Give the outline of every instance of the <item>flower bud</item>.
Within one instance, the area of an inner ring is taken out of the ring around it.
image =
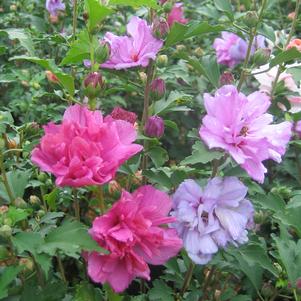
[[[253,63],[259,66],[266,64],[268,62],[271,52],[271,50],[267,48],[260,48],[256,50],[252,58]]]
[[[89,99],[94,98],[99,94],[104,84],[103,82],[102,75],[98,72],[93,72],[89,74],[88,74],[84,81],[84,93]]]
[[[261,288],[262,295],[268,299],[272,296],[273,296],[275,292],[273,286],[269,283],[264,283],[262,289]]]
[[[41,218],[47,213],[45,211],[41,209],[42,210],[38,210],[37,212],[37,216],[40,218]]]
[[[6,138],[7,148],[11,149],[15,149],[17,147],[17,143],[16,140],[8,137]]]
[[[198,57],[199,57],[203,56],[204,52],[202,48],[201,47],[197,47],[194,51],[195,55]]]
[[[55,15],[50,15],[49,17],[50,23],[55,24],[57,24],[59,21],[59,17]]]
[[[29,86],[29,85],[28,81],[24,80],[22,80],[21,83],[22,86],[26,88],[30,87]]]
[[[150,137],[155,137],[159,138],[163,136],[165,127],[164,126],[164,121],[161,117],[157,116],[152,116],[150,117],[149,117],[145,125],[145,134]]]
[[[254,11],[248,11],[244,17],[244,21],[243,19],[244,24],[250,28],[251,28],[255,27],[258,22],[258,16],[256,12]]]
[[[124,108],[119,107],[115,107],[111,113],[111,117],[116,120],[123,120],[128,122],[132,124],[136,124],[135,123],[137,119],[137,115],[133,112],[128,111],[123,109]]]
[[[12,228],[8,225],[4,225],[0,227],[0,236],[6,238],[10,238],[12,234]]]
[[[182,44],[180,44],[176,46],[176,51],[178,52],[182,52],[186,50],[186,46]]]
[[[288,17],[289,20],[293,20],[294,19],[296,14],[295,14],[294,10],[293,12],[289,13],[287,17]]]
[[[164,80],[160,78],[155,78],[151,83],[150,90],[152,95],[155,99],[159,99],[163,97],[165,93],[166,89],[165,81]]]
[[[9,208],[7,207],[9,206],[3,205],[1,206],[0,207],[0,215],[2,215],[7,212]]]
[[[13,224],[13,222],[11,218],[7,217],[8,218],[4,218],[3,223],[5,225],[12,226]]]
[[[167,55],[159,55],[157,61],[159,67],[163,67],[167,66],[168,62],[168,58]]]
[[[99,42],[99,46],[95,49],[95,59],[97,63],[101,64],[108,60],[108,59],[110,56],[110,46],[106,41],[102,40]]]
[[[19,263],[19,265],[24,267],[27,271],[33,271],[34,267],[34,263],[32,259],[28,258],[20,258]]]
[[[139,72],[139,74],[140,80],[143,81],[141,82],[145,84],[147,80],[147,74],[144,72]]]
[[[38,196],[32,195],[29,197],[29,200],[30,204],[34,205],[39,204],[40,204],[40,200]]]
[[[10,11],[16,11],[17,9],[17,5],[16,4],[12,4],[11,6],[10,4]]]
[[[156,18],[154,21],[153,26],[153,30],[154,36],[160,39],[164,39],[167,35],[169,32],[169,26],[167,22],[164,18]]]
[[[18,208],[25,209],[27,208],[27,203],[24,201],[25,200],[19,197],[18,197],[13,201],[13,205]]]
[[[48,178],[46,173],[42,172],[38,175],[37,179],[41,182],[45,182],[47,179]]]
[[[234,78],[231,72],[227,72],[227,71],[223,73],[220,77],[220,84],[221,86],[226,85],[232,84],[234,82]]]
[[[108,186],[109,194],[112,194],[110,195],[120,192],[122,190],[121,186],[114,180],[113,180],[109,182]]]
[[[54,83],[59,83],[59,79],[57,77],[52,71],[48,70],[46,70],[45,73],[47,78],[49,82]]]
[[[301,39],[294,39],[288,44],[287,49],[289,49],[295,47],[300,53],[301,51]]]

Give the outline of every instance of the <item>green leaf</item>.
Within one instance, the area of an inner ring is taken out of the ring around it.
[[[7,212],[7,217],[12,220],[12,224],[14,225],[18,222],[23,220],[27,218],[29,214],[28,214],[26,210],[18,208],[11,206],[9,206],[9,210]]]
[[[271,273],[276,277],[278,277],[278,272],[276,268],[273,265],[267,254],[267,251],[261,246],[257,244],[249,244],[238,249],[238,252],[242,255],[245,260],[247,260],[250,265],[258,265],[264,269],[269,271]]]
[[[179,42],[183,41],[186,39],[204,34],[209,33],[215,32],[219,32],[225,29],[223,26],[219,25],[211,25],[206,22],[201,22],[203,23],[191,23],[188,25],[184,25],[179,23],[175,23],[172,27],[169,34],[168,35],[165,43],[165,47],[169,47],[174,45]]]
[[[0,276],[0,299],[2,299],[8,296],[8,287],[11,282],[15,279],[18,274],[22,269],[22,267],[18,266],[8,266],[10,267],[6,267],[3,272]]]
[[[276,215],[275,214],[275,218],[278,218],[284,225],[293,227],[297,232],[299,237],[301,237],[301,226],[300,222],[301,210],[301,206],[297,207],[291,208],[286,208],[286,210],[284,211],[278,211]]]
[[[101,3],[97,0],[85,0],[85,3],[87,11],[89,16],[88,21],[88,26],[90,31],[94,29],[100,22],[108,16],[113,13],[113,11],[107,7],[100,4]]]
[[[230,2],[227,0],[215,0],[214,3],[216,8],[221,11],[225,13],[229,18],[230,20],[234,20],[232,8]]]
[[[13,125],[14,123],[13,117],[12,116],[10,112],[6,111],[0,111],[0,133],[5,133],[7,125]]]
[[[82,30],[78,35],[78,37],[75,42],[72,43],[66,55],[62,61],[60,65],[74,64],[79,63],[83,63],[83,60],[86,59],[90,58],[90,42],[89,35],[87,31],[88,30]]]
[[[59,79],[59,83],[61,84],[63,88],[67,90],[70,95],[73,96],[75,91],[74,80],[74,78],[70,75],[65,73],[60,69],[55,64],[54,60],[51,60],[41,59],[37,57],[20,56],[16,56],[9,59],[12,60],[24,60],[32,62],[37,64],[44,68],[44,69],[52,71],[57,77]]]
[[[75,297],[74,301],[99,301],[103,300],[103,298],[101,292],[99,288],[96,288],[91,284],[87,282],[82,282],[76,286],[76,290]]]
[[[296,282],[296,280],[300,277],[301,263],[301,240],[298,240],[297,244],[294,241],[287,239],[276,237],[274,237],[279,254],[281,260],[285,268],[288,275],[289,280],[292,286],[294,286]]]
[[[161,280],[157,280],[159,279],[155,280],[153,284],[153,288],[149,290],[149,299],[152,301],[156,300],[173,301],[174,299],[173,294],[173,290],[165,283]]]
[[[176,55],[180,58],[188,62],[200,75],[204,75],[214,87],[219,88],[220,72],[219,65],[218,65],[215,57],[211,56],[205,56],[200,60],[193,58],[189,57],[186,53],[183,52]]]
[[[192,147],[193,150],[191,155],[180,162],[181,165],[185,165],[192,164],[192,165],[200,163],[205,164],[215,159],[220,159],[224,155],[222,152],[216,151],[212,151],[208,149],[207,148],[201,141],[196,141],[194,145]]]
[[[156,167],[157,168],[161,167],[165,162],[169,159],[167,151],[161,147],[157,146],[149,149],[147,153]]]
[[[172,91],[169,95],[167,99],[162,99],[158,101],[155,102],[150,109],[151,110],[153,115],[162,115],[169,112],[176,111],[183,106],[179,106],[186,103],[191,100],[191,96],[177,91]],[[186,110],[190,110],[188,107]]]
[[[13,245],[17,248],[18,252],[22,253],[25,251],[31,253],[34,257],[36,261],[41,267],[45,273],[47,278],[47,276],[48,272],[51,266],[51,257],[45,254],[40,254],[36,251],[43,245],[44,241],[44,240],[40,234],[41,233],[33,232],[20,232],[15,235],[12,239]]]
[[[139,7],[143,6],[151,8],[156,9],[160,7],[157,2],[156,0],[110,0],[110,5],[118,5],[131,6],[135,8],[139,8]]]
[[[257,204],[263,209],[271,210],[273,212],[280,212],[285,210],[285,203],[283,199],[279,196],[272,193],[267,194],[269,195],[259,194],[258,194],[252,197],[252,201]]]
[[[23,29],[14,28],[10,28],[8,29],[1,29],[0,32],[4,32],[8,35],[9,39],[14,40],[16,39],[19,40],[20,44],[27,50],[30,55],[34,55],[35,53],[34,45],[32,40],[30,34]]]
[[[50,193],[46,194],[43,196],[48,205],[51,210],[56,210],[56,202],[58,198],[60,192],[59,187],[58,189],[57,187],[53,189]]]
[[[44,252],[52,256],[56,254],[57,250],[61,250],[61,251],[69,256],[76,258],[78,257],[82,250],[91,251],[95,251],[103,253],[107,253],[107,251],[100,247],[91,237],[88,233],[86,226],[77,221],[69,221],[71,220],[65,222],[57,228],[52,230],[45,238],[45,243],[39,248],[39,252]]]
[[[301,53],[294,47],[292,48],[287,50],[280,53],[272,59],[269,66],[270,66],[270,68],[274,67],[274,66],[289,62],[290,61],[298,59],[301,59]]]
[[[14,198],[20,197],[22,198],[23,196],[30,177],[29,171],[14,170],[6,173],[8,181],[8,183],[11,188],[12,193]],[[2,198],[8,202],[10,201],[10,199],[3,183],[0,183],[0,198]]]

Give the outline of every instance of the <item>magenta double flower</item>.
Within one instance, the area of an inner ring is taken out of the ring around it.
[[[45,134],[42,138],[39,145],[33,150],[31,160],[44,171],[52,173],[56,178],[56,185],[61,186],[66,186],[79,187],[87,185],[100,185],[108,182],[113,179],[118,168],[128,159],[137,153],[142,150],[142,146],[134,143],[137,134],[133,124],[123,120],[115,120],[109,115],[104,119],[100,111],[91,111],[84,107],[79,105],[75,105],[70,107],[66,110],[61,124],[57,125],[51,122],[44,127]]]

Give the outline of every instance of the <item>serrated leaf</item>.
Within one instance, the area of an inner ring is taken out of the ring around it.
[[[206,22],[201,22],[203,23],[191,23],[187,25],[176,23],[173,25],[168,35],[165,43],[165,47],[169,47],[174,45],[186,39],[208,33],[215,32],[219,32],[225,29],[222,25],[211,25]]]
[[[192,148],[193,149],[192,153],[193,154],[181,161],[180,165],[185,165],[192,164],[192,165],[200,163],[205,164],[215,159],[219,159],[223,157],[224,153],[217,151],[212,151],[206,148],[206,146],[200,141],[196,141]]]
[[[14,225],[18,222],[23,220],[27,218],[28,214],[29,215],[27,211],[23,209],[14,207],[13,206],[9,206],[9,209],[6,214],[8,218],[12,220],[12,224]]]
[[[98,0],[85,0],[85,3],[88,15],[89,15],[88,22],[88,26],[90,31],[94,29],[98,24],[108,16],[113,13],[113,11],[107,7],[103,5],[102,6]]]
[[[95,251],[103,253],[107,253],[107,251],[100,247],[91,237],[88,233],[86,226],[77,221],[72,221],[68,220],[58,227],[50,231],[48,235],[45,238],[45,243],[39,248],[39,252],[44,252],[48,254],[54,256],[58,249],[69,256],[77,258],[82,251],[82,250],[91,251]]]
[[[78,39],[77,37],[76,41],[71,44],[70,48],[66,54],[60,65],[74,64],[78,63],[82,63],[84,59],[86,59],[90,58],[90,42],[89,35],[87,31],[88,30],[82,30],[78,35]]]
[[[286,50],[282,52],[275,56],[276,57],[272,59],[269,65],[270,67],[271,68],[275,66],[283,64],[296,59],[301,59],[301,52],[299,51],[294,47],[293,48]]]
[[[34,55],[35,51],[34,46],[34,44],[31,38],[30,34],[23,29],[17,28],[10,28],[6,29],[1,29],[0,32],[4,32],[8,35],[9,39],[13,40],[15,39],[19,40],[20,44],[27,50],[30,55]]]
[[[103,298],[101,292],[99,288],[96,288],[91,284],[87,282],[83,282],[76,286],[76,290],[75,297],[74,301],[99,301],[103,300]]]
[[[158,280],[155,280],[153,284],[153,288],[149,290],[149,298],[151,301],[160,300],[169,301],[173,301],[174,299],[173,294],[173,290],[162,281],[157,279]]]
[[[139,8],[139,7],[143,6],[151,8],[156,9],[160,7],[157,2],[156,0],[110,0],[110,4],[113,5],[118,5],[131,6],[135,8]]]
[[[169,159],[167,151],[161,147],[157,146],[149,149],[147,153],[156,167],[157,168],[161,167]]]
[[[18,274],[22,269],[22,267],[18,266],[8,266],[10,267],[6,267],[2,273],[0,275],[0,299],[4,298],[8,296],[8,287],[11,282],[15,279]]]

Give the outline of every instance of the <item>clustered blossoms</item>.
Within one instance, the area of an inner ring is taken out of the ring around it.
[[[195,180],[187,179],[178,187],[171,200],[168,195],[149,185],[140,187],[133,193],[123,190],[120,199],[104,214],[96,218],[89,232],[92,238],[102,247],[108,250],[110,254],[103,254],[95,251],[83,253],[88,265],[88,275],[96,283],[109,283],[115,292],[123,292],[136,277],[150,280],[150,265],[160,265],[176,255],[184,247],[192,261],[198,264],[207,264],[219,249],[225,248],[230,244],[237,246],[248,241],[248,230],[252,229],[254,209],[250,201],[246,198],[247,188],[237,177],[213,177],[203,189]],[[50,123],[44,127],[45,134],[41,139],[40,144],[33,150],[31,160],[42,170],[53,174],[56,178],[56,185],[61,186],[82,187],[88,185],[102,185],[109,182],[120,190],[121,188],[114,178],[119,167],[127,160],[142,150],[142,146],[134,143],[137,136],[136,127],[137,115],[116,106],[110,115],[103,117],[100,111],[92,111],[84,106],[74,105],[66,109],[61,124]],[[272,68],[269,72],[255,76],[261,84],[261,92],[255,92],[247,96],[237,90],[235,86],[226,84],[234,82],[232,74],[226,71],[221,78],[222,87],[212,96],[206,93],[204,97],[207,114],[203,119],[199,132],[200,137],[209,147],[223,149],[254,179],[262,183],[267,171],[262,162],[268,158],[280,162],[291,136],[292,124],[288,122],[273,124],[273,116],[267,113],[270,104],[269,95],[277,70]],[[106,49],[106,57],[100,67],[117,70],[149,65],[150,60],[154,60],[164,43],[153,35],[164,36],[175,22],[186,24],[182,3],[175,3],[167,16],[167,20],[158,20],[151,27],[146,21],[134,16],[127,25],[127,36],[117,36],[110,32],[106,33],[103,43],[108,43],[110,50]],[[217,38],[214,42],[218,63],[233,68],[246,58],[248,42],[233,33],[223,32],[221,38]],[[147,136],[160,138],[164,133],[164,120],[157,115],[148,117],[143,129]],[[100,72],[92,72],[85,78],[84,85],[87,95],[97,88],[96,95],[104,83]],[[155,99],[165,95],[165,82],[159,78],[155,78],[150,85],[150,91]],[[59,10],[65,10],[65,4],[60,0],[46,0],[46,8],[52,16],[57,16]],[[296,92],[298,88],[290,75],[283,73],[280,78],[289,90]],[[265,38],[257,35],[251,49],[252,54],[259,48],[265,48]],[[48,71],[47,78],[54,83],[56,77]],[[288,48],[300,46],[300,41],[293,41]],[[91,61],[84,60],[84,66],[91,68]],[[296,125],[295,130],[301,133],[301,122]],[[160,0],[161,5],[165,4],[166,0]]]
[[[247,52],[248,42],[237,35],[233,33],[227,32],[222,32],[221,38],[216,38],[214,42],[213,47],[215,49],[218,63],[225,65],[231,68],[235,67],[236,65],[240,63],[245,59]],[[262,36],[256,36],[253,43],[251,50],[252,55],[257,49],[265,47],[265,38]]]
[[[261,162],[268,159],[272,159],[277,162],[281,162],[281,157],[285,152],[287,144],[290,141],[292,124],[288,121],[277,124],[271,124],[274,117],[270,114],[266,113],[270,105],[270,101],[268,96],[261,92],[255,92],[247,96],[237,90],[236,86],[226,85],[216,91],[214,97],[208,94],[204,94],[205,106],[207,114],[203,119],[203,123],[199,132],[200,136],[210,148],[220,148],[226,150],[239,165],[254,179],[261,183],[264,181],[264,174],[268,171]]]
[[[213,254],[217,252],[219,248],[224,248],[229,242],[235,245],[244,243],[248,241],[247,230],[253,226],[253,205],[246,199],[247,189],[237,178],[233,177],[222,178],[217,177],[210,180],[203,190],[194,180],[186,180],[178,188],[173,197],[173,210],[172,215],[176,217],[176,221],[173,225],[182,239],[184,246],[187,251],[190,258],[197,264],[207,264],[211,259]]]
[[[117,170],[121,164],[134,155],[142,150],[142,146],[134,143],[136,136],[136,131],[134,127],[131,123],[121,120],[115,120],[109,115],[104,119],[100,111],[91,111],[84,107],[79,105],[75,105],[70,107],[66,110],[61,125],[50,123],[44,127],[45,134],[42,138],[39,146],[33,150],[31,160],[44,171],[52,173],[56,178],[56,185],[61,186],[66,186],[79,187],[87,185],[100,185],[108,182],[113,179]]]
[[[168,223],[174,222],[175,218],[167,216],[171,208],[171,201],[167,194],[156,189],[151,186],[143,186],[131,194],[127,191],[123,191],[120,199],[106,214],[95,219],[90,233],[95,241],[102,247],[106,248],[111,254],[106,255],[95,252],[90,253],[86,256],[88,263],[88,273],[92,280],[99,283],[103,283],[108,282],[116,292],[120,292],[127,288],[129,284],[135,277],[139,277],[150,280],[150,272],[148,264],[157,265],[162,265],[169,259],[175,256],[182,247],[182,240],[178,238],[176,231],[162,226]]]

